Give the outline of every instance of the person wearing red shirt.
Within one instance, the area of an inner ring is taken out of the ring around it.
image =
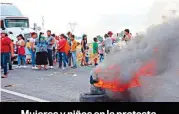
[[[64,65],[63,69],[67,68],[66,67],[66,59],[67,59],[65,51],[66,51],[65,48],[67,41],[65,38],[65,36],[66,35],[62,34],[61,33],[60,38],[58,45],[59,59],[58,63],[59,61],[59,68],[62,68],[62,60]]]
[[[3,74],[2,78],[7,78],[7,66],[10,56],[10,52],[12,57],[13,57],[13,46],[11,40],[8,36],[6,32],[5,31],[1,31],[1,37],[0,41],[1,45],[1,50],[0,48],[1,52],[1,66],[4,70],[4,76]]]

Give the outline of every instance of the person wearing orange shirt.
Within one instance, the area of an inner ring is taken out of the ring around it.
[[[62,34],[61,33],[60,38],[58,45],[59,61],[58,59],[59,64],[59,68],[61,68],[64,70],[66,67],[67,60],[66,62],[67,59],[66,54],[66,47],[67,39],[66,41],[65,36],[66,35]],[[62,60],[63,62],[64,67],[62,68]]]
[[[72,68],[77,68],[76,59],[76,53],[77,43],[75,39],[75,36],[73,35],[71,35],[71,40],[70,38],[71,42],[71,50],[72,56],[73,64]]]

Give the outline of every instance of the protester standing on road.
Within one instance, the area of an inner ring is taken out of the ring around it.
[[[17,36],[18,40],[17,44],[18,48],[18,64],[19,68],[21,64],[21,59],[23,62],[24,68],[26,68],[25,64],[26,66],[26,57],[25,53],[26,55],[25,50],[25,44],[24,37],[20,34],[21,35]]]
[[[72,57],[72,53],[69,51],[67,58],[68,58],[68,66],[71,66]],[[67,37],[68,35],[67,40],[68,41],[70,48],[72,44],[71,42],[71,38],[72,34],[71,32],[68,32],[67,35]]]
[[[48,50],[47,52],[48,41],[46,37],[45,37],[43,33],[40,33],[39,37],[36,41],[36,53],[37,51],[36,56],[36,64],[38,65],[38,69],[41,70],[43,64],[45,70],[47,70],[47,68],[48,60],[47,62],[48,56]]]
[[[52,36],[54,39],[53,49],[52,52],[53,64],[54,65],[56,65],[56,44],[57,46],[56,35],[54,34],[52,34]]]
[[[73,64],[72,68],[77,68],[76,57],[77,56],[76,53],[77,43],[75,39],[75,36],[73,35],[71,35],[71,52],[72,56]]]
[[[82,54],[81,66],[88,65],[86,63],[85,56],[85,52],[87,45],[87,35],[83,35],[81,43],[81,49],[83,56]]]
[[[105,53],[108,54],[111,50],[113,46],[113,42],[111,38],[111,36],[110,38],[108,34],[105,34],[104,38],[105,37],[104,43],[105,49]]]
[[[7,74],[8,74],[7,70],[7,66],[10,56],[9,58],[11,52],[11,57],[15,56],[14,55],[13,44],[12,46],[11,40],[8,36],[6,32],[5,31],[1,31],[1,37],[0,41],[1,45],[0,47],[1,49],[1,66],[4,70],[4,74],[0,77],[5,78],[7,78]]]
[[[58,48],[59,40],[59,36],[57,36],[55,37],[56,41],[56,48],[55,46],[56,54],[56,61],[57,63],[59,58],[58,55],[59,55],[58,52]]]
[[[90,58],[89,47],[87,45],[87,48],[85,52],[85,58],[87,65],[91,65],[89,61],[90,61],[89,58]]]
[[[54,42],[54,38],[55,37],[51,36],[51,31],[49,30],[47,31],[48,43],[48,50],[47,48],[48,52],[48,57],[49,65],[52,70],[53,66],[53,55],[52,57],[53,53],[53,48]]]
[[[35,45],[35,41],[37,37],[37,34],[35,32],[31,33],[31,35],[32,39],[31,37],[29,43],[30,41],[30,49],[31,57],[32,65],[32,69],[37,69],[37,67],[35,65],[35,58],[36,52]]]
[[[100,41],[98,49],[100,57],[99,59],[101,63],[104,59],[104,52],[103,45],[103,41],[104,40]]]
[[[94,38],[93,47],[94,61],[94,65],[97,66],[99,64],[97,63],[98,57],[98,42],[97,44],[98,40],[97,38]]]
[[[58,46],[59,58],[58,63],[59,61],[59,68],[60,68],[65,69],[66,67],[66,61],[67,59],[66,54],[65,50],[66,52],[65,48],[65,44],[66,46],[67,40],[66,41],[65,36],[63,33],[62,35],[61,33],[59,42]],[[62,60],[63,62],[64,67],[62,68]]]

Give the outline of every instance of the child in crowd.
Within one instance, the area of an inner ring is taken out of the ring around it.
[[[94,65],[97,66],[99,64],[97,63],[98,57],[98,42],[97,44],[98,40],[95,36],[93,44],[93,48],[94,60]]]
[[[85,56],[86,64],[89,65],[89,54],[90,56],[89,52],[89,48],[88,45],[85,51]]]
[[[27,53],[26,58],[26,63],[29,64],[30,64],[31,54],[30,53],[31,45],[29,40],[28,39],[26,45],[27,51],[26,49]]]
[[[104,53],[103,42],[102,40],[99,44],[98,51],[99,49],[100,58],[99,59],[101,63],[104,59]]]

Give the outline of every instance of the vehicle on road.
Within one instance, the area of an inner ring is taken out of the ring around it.
[[[31,38],[31,33],[34,32],[35,32],[31,27],[30,29],[29,23],[29,19],[28,17],[24,17],[20,10],[14,5],[11,3],[0,3],[0,7],[1,11],[0,16],[0,22],[1,28],[0,28],[1,30],[5,30],[8,34],[10,38],[14,41],[15,44],[17,40],[16,36],[19,36],[17,35],[22,34],[24,36],[25,40],[26,41]],[[13,60],[16,62],[17,62],[17,59]]]

